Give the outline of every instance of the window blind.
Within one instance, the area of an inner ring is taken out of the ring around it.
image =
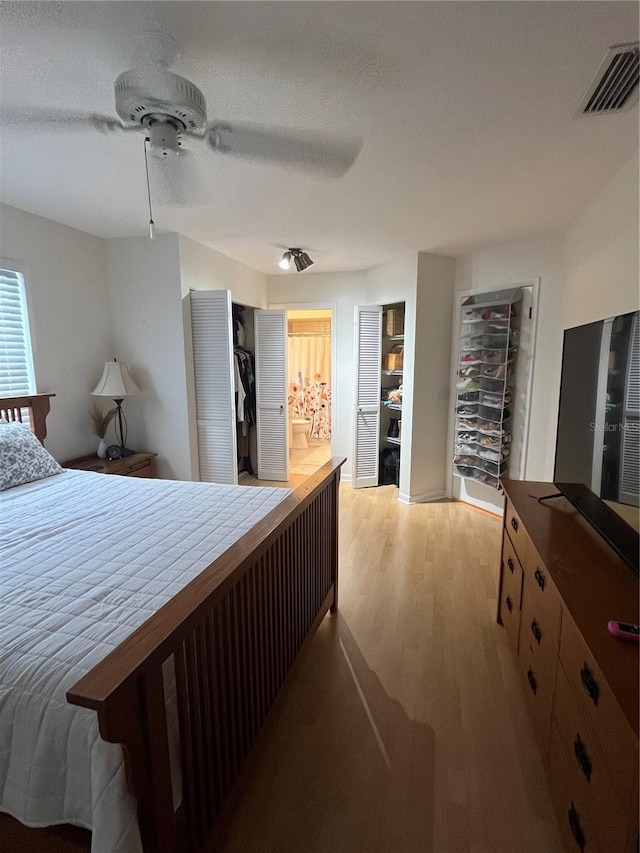
[[[17,272],[0,268],[0,396],[7,396],[34,393],[33,365],[23,276]]]

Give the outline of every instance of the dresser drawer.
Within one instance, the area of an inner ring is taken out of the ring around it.
[[[536,600],[535,609],[538,614],[545,612],[548,616],[548,626],[554,633],[554,642],[559,646],[560,634],[561,599],[548,571],[541,560],[532,542],[528,540],[526,548],[525,559],[523,566],[526,577],[532,582],[532,597]]]
[[[545,766],[547,762],[548,739],[551,720],[553,681],[552,675],[542,667],[529,647],[526,643],[519,646],[518,662],[528,706]]]
[[[544,673],[545,682],[553,685],[555,678],[555,673],[560,637],[561,608],[553,609],[551,614],[542,606],[539,588],[535,581],[525,575],[523,581],[521,621],[519,647],[529,646],[536,661],[537,668]]]
[[[502,583],[499,615],[508,637],[514,654],[517,654],[520,625],[520,614],[523,574],[521,567],[509,538],[505,535],[503,539],[502,568]]]
[[[560,650],[560,662],[577,703],[592,731],[596,733],[600,747],[608,762],[613,781],[623,806],[637,810],[637,802],[632,801],[637,797],[638,742],[594,659],[572,619],[565,613],[562,624]]]
[[[609,840],[611,850],[623,850],[634,826],[631,814],[627,817],[619,799],[609,771],[608,765],[597,738],[580,709],[561,665],[557,669],[556,688],[553,712],[553,720],[571,771],[571,789],[583,805],[590,822],[602,838]]]
[[[504,526],[515,549],[516,554],[522,564],[524,564],[526,549],[526,544],[528,540],[528,536],[520,518],[509,498],[506,498],[504,523]]]
[[[565,853],[622,853],[626,848],[612,846],[607,840],[600,838],[600,827],[594,826],[592,814],[580,796],[580,790],[575,788],[573,774],[559,734],[554,723],[551,727],[549,746],[549,778],[558,819],[558,823]]]

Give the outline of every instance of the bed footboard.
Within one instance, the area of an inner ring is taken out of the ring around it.
[[[68,702],[96,710],[103,739],[123,745],[129,785],[137,799],[140,826],[145,853],[171,853],[202,850],[208,842],[214,821],[306,637],[315,630],[328,609],[337,607],[338,563],[337,534],[339,476],[343,460],[333,459],[287,498],[250,532],[205,570],[80,681],[67,693]],[[183,794],[180,812],[174,813],[162,664],[172,658],[175,670]]]

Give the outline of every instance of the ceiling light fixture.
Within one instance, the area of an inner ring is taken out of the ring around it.
[[[290,248],[283,254],[279,262],[280,269],[286,270],[290,269],[292,261],[295,265],[297,271],[301,272],[313,265],[313,261],[305,250],[304,251],[299,248]]]
[[[284,270],[288,270],[291,265],[292,255],[292,251],[285,251],[282,256],[279,262],[279,267]]]

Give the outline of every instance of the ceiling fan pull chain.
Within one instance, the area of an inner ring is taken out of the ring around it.
[[[150,239],[154,239],[155,233],[155,225],[152,214],[152,205],[150,191],[150,185],[148,163],[148,152],[147,147],[149,143],[149,137],[145,137],[144,142],[144,149],[145,165],[149,213],[149,235]]]

